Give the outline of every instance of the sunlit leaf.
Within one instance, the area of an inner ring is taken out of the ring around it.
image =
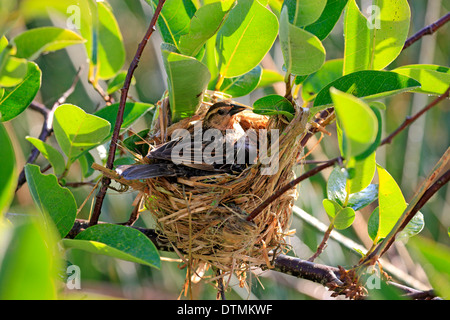
[[[42,53],[54,51],[62,49],[72,45],[84,43],[86,41],[82,37],[73,31],[57,27],[42,27],[31,29],[21,33],[10,41],[17,47],[16,57],[32,60],[37,58]]]
[[[294,25],[289,22],[287,9],[284,7],[281,13],[280,22],[280,35],[279,35],[281,47],[287,72],[296,75],[307,75],[315,72],[321,68],[325,60],[325,49],[319,39],[312,34]]]
[[[42,141],[36,138],[30,137],[25,138],[36,147],[39,151],[50,163],[53,168],[55,175],[60,175],[64,172],[65,168],[65,162],[64,158],[60,152],[49,144]]]
[[[74,160],[80,155],[103,142],[105,138],[109,135],[111,126],[109,122],[99,117],[87,113],[77,106],[69,104],[63,104],[57,108],[54,114],[54,130],[55,136],[62,150],[70,160]]]
[[[6,88],[0,101],[0,105],[1,121],[7,121],[12,119],[21,113],[30,105],[40,88],[41,84],[41,71],[35,62],[28,62],[27,74],[19,84],[10,88]]]
[[[278,21],[275,15],[267,9],[256,0],[240,0],[234,8],[229,13],[227,19],[218,32],[216,42],[216,48],[218,55],[218,60],[219,73],[225,77],[235,77],[248,72],[258,65],[269,50],[274,42],[278,32]]]
[[[286,116],[291,121],[295,113],[294,107],[292,105],[287,99],[281,96],[275,94],[273,95],[268,95],[261,98],[254,102],[253,107],[253,112],[258,114],[270,116],[273,115],[282,115]]]

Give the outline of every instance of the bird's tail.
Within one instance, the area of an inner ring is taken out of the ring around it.
[[[119,166],[116,170],[117,173],[121,175],[121,177],[127,180],[132,180],[147,179],[159,177],[163,176],[165,177],[176,176],[177,172],[176,168],[169,164],[161,163],[163,164],[153,164],[131,165],[125,165]]]

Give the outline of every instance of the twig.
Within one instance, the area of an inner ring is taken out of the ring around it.
[[[437,21],[427,26],[419,31],[411,37],[407,39],[404,45],[403,50],[404,50],[423,37],[423,36],[432,34],[449,21],[450,21],[450,13],[448,13],[445,15]]]
[[[164,4],[166,0],[159,0],[158,4],[146,33],[139,45],[135,55],[129,67],[121,92],[120,101],[115,125],[110,145],[106,168],[112,169],[115,157],[115,154],[121,126],[123,121],[124,110],[130,86],[134,72],[137,67],[144,49],[151,36],[156,29],[155,26]],[[105,176],[102,180],[102,185],[96,196],[96,200],[93,212],[89,224],[93,225],[97,224],[99,219],[103,202],[108,188],[111,183],[111,179]]]
[[[319,166],[318,166],[286,184],[278,190],[263,202],[256,208],[252,211],[246,219],[247,221],[251,221],[256,218],[256,216],[260,213],[275,200],[289,190],[293,188],[302,181],[310,177],[327,168],[332,166],[336,163],[342,161],[342,157],[338,157],[330,160]]]
[[[324,234],[323,238],[315,253],[308,259],[308,261],[313,262],[323,251],[330,236],[330,235],[334,228],[334,224],[330,224],[328,228]]]
[[[407,117],[401,125],[393,132],[380,143],[380,147],[381,146],[385,144],[391,143],[392,139],[421,116],[435,106],[440,102],[445,99],[449,97],[450,90],[450,86],[445,92],[445,93],[435,99],[429,104],[417,113],[411,117]]]

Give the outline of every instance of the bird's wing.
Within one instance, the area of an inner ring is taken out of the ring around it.
[[[123,179],[130,180],[149,179],[164,176],[164,177],[177,176],[178,172],[174,166],[175,165],[164,163],[157,164],[127,165],[119,166],[115,171],[120,174]]]

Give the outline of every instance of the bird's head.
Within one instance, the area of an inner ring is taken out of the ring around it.
[[[236,114],[249,108],[245,106],[231,103],[232,102],[222,101],[216,103],[210,107],[204,118],[203,123],[203,128],[208,129],[212,128],[221,130],[222,131],[233,127],[233,116]]]

